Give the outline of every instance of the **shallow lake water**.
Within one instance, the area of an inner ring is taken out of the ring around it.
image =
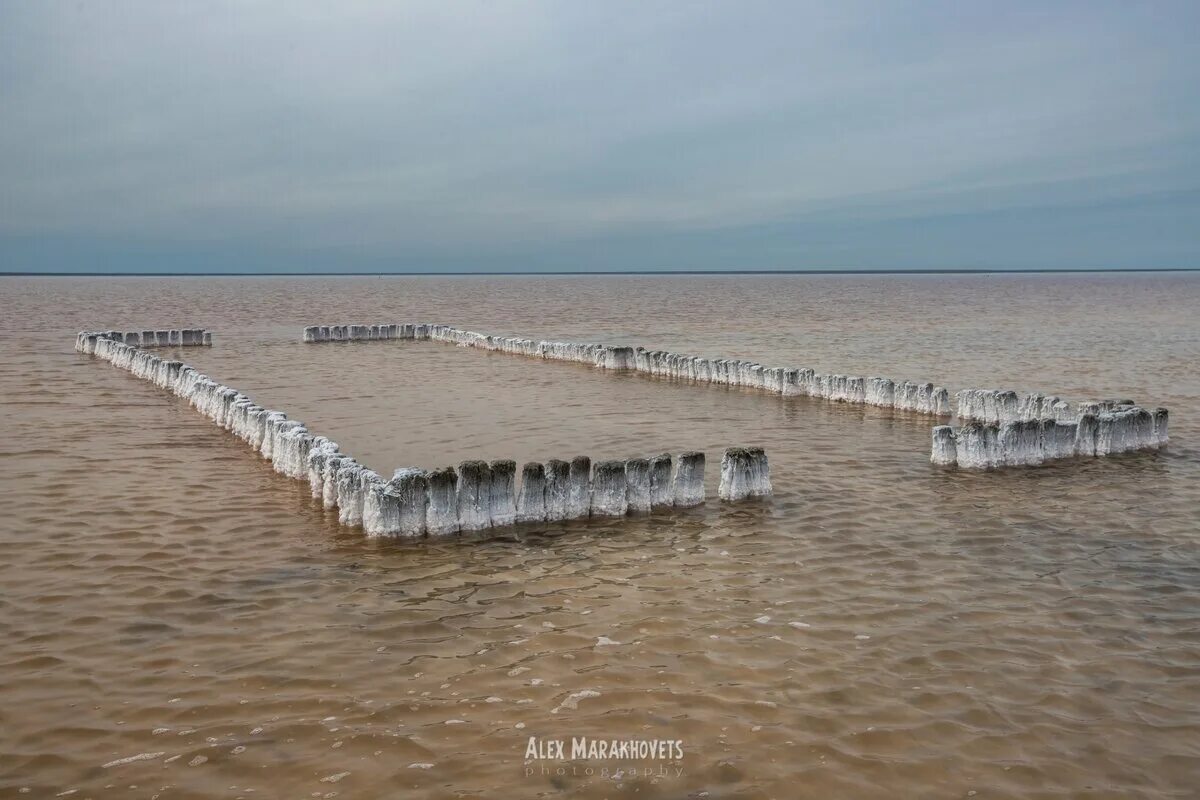
[[[300,797],[866,798],[1193,797],[1200,773],[1200,275],[1126,275],[267,278],[0,278],[0,796],[209,798]],[[377,541],[342,527],[292,482],[177,398],[72,348],[76,330],[208,327],[216,345],[177,351],[187,363],[306,424],[382,474],[401,466],[440,467],[468,459],[620,458],[702,448],[708,455],[709,502],[691,511],[418,541]],[[1165,450],[980,474],[929,465],[930,417],[598,370],[428,342],[301,344],[305,324],[435,321],[490,333],[622,344],[947,385],[1044,391],[1075,400],[1122,396],[1171,409],[1171,443]],[[668,762],[526,760],[528,738],[682,739],[683,758]],[[770,502],[726,506],[714,498],[720,449],[736,444],[766,447],[776,493]]]

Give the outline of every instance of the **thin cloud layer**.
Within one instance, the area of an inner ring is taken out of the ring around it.
[[[1199,64],[1189,37],[1200,24],[1195,4],[563,3],[24,3],[0,2],[0,271],[426,271],[711,269],[1192,267],[1200,250]]]

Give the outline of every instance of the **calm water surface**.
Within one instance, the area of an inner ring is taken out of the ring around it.
[[[1200,276],[1181,275],[963,277],[820,277],[0,279],[0,797],[291,798],[319,797],[848,798],[1196,797],[1200,762]],[[341,528],[300,488],[171,395],[71,348],[76,329],[187,326],[213,329],[216,347],[181,351],[182,359],[328,436],[375,470],[450,465],[467,458],[607,458],[756,444],[769,448],[776,491],[772,502],[600,523],[557,524],[513,534],[382,544]],[[823,370],[1056,393],[1073,400],[1124,395],[1172,409],[1172,445],[1165,451],[982,475],[939,471],[928,465],[929,418],[627,375],[428,343],[300,344],[304,324],[433,320],[495,333],[614,342]],[[682,776],[630,776],[627,762],[577,764],[597,774],[546,774],[523,758],[528,736],[683,739]]]

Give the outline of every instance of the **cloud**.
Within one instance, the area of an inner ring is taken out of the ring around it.
[[[219,261],[229,269],[564,269],[894,267],[968,262],[990,267],[1196,266],[1200,127],[1197,66],[1187,34],[1200,19],[1193,5],[878,3],[266,3],[0,4],[0,269],[184,269]]]

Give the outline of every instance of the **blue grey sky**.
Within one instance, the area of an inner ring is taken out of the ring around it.
[[[1200,266],[1200,2],[598,2],[101,2],[0,2],[0,271],[261,272],[1164,268]]]

